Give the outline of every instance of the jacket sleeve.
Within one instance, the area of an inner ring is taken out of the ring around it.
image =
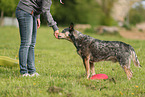
[[[36,16],[37,20],[39,18],[40,20],[40,14]]]
[[[54,31],[58,30],[57,23],[54,21],[52,16],[50,12],[50,9],[52,2],[51,0],[42,0],[42,12],[45,18],[46,19],[47,19],[48,26],[52,27]]]

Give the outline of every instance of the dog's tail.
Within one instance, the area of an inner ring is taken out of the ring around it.
[[[135,66],[139,67],[143,67],[141,66],[136,54],[134,48],[133,50],[133,46],[131,49],[131,56]]]

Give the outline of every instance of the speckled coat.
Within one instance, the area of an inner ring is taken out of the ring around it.
[[[66,39],[72,42],[75,46],[79,55],[82,57],[84,63],[85,69],[86,67],[87,78],[89,78],[90,74],[90,68],[93,76],[95,73],[94,64],[92,63],[102,61],[108,61],[119,62],[121,66],[124,70],[127,75],[128,79],[131,79],[132,75],[132,71],[130,69],[130,62],[132,58],[135,65],[136,66],[141,67],[141,66],[138,59],[137,60],[137,56],[132,46],[123,42],[119,41],[105,41],[93,38],[87,35],[85,35],[78,31],[73,29],[73,24],[71,24],[69,28],[64,29],[62,32],[63,33],[59,35],[59,38]],[[63,34],[65,35],[62,35]]]

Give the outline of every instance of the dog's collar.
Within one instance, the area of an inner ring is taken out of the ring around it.
[[[78,34],[81,36],[78,36],[82,38],[80,39],[78,40],[81,41],[82,41],[87,38],[87,36],[82,34],[83,33]]]
[[[78,37],[85,36],[80,32],[78,30],[79,34],[78,32]]]

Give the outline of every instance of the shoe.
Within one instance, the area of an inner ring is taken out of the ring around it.
[[[23,77],[31,76],[29,75],[31,74],[26,73],[21,75]]]
[[[41,76],[36,72],[30,75],[32,77],[36,77]]]

